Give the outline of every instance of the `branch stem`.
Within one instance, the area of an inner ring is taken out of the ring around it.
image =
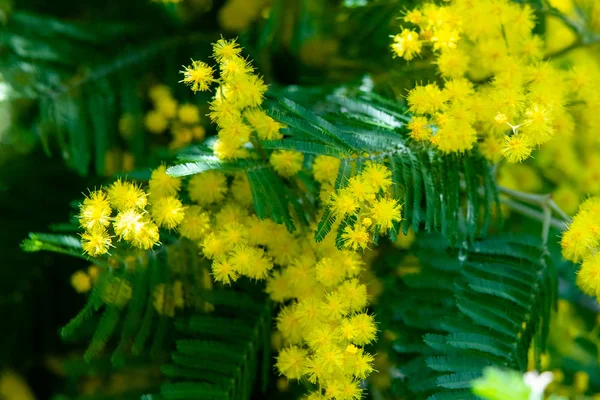
[[[543,223],[545,218],[544,213],[533,208],[522,204],[516,201],[504,198],[501,201],[501,202],[520,214],[533,219],[539,221]],[[565,223],[562,221],[551,217],[548,224],[549,226],[561,231],[565,229]]]

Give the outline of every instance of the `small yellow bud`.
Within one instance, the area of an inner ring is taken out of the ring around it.
[[[508,119],[506,115],[502,113],[498,112],[495,118],[496,123],[497,123],[500,125],[506,124],[508,121]]]
[[[85,293],[89,291],[92,287],[90,276],[83,271],[80,270],[75,272],[71,277],[71,283],[76,292],[81,293]]]

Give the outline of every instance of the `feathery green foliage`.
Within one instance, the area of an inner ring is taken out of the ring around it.
[[[4,78],[12,84],[11,99],[27,99],[36,103],[38,111],[33,128],[38,132],[47,153],[57,152],[79,175],[88,175],[92,166],[96,174],[105,175],[107,152],[125,142],[139,162],[144,164],[150,156],[149,137],[144,130],[142,117],[144,100],[139,94],[140,87],[136,80],[139,68],[149,62],[161,65],[167,76],[176,76],[179,65],[169,60],[175,58],[185,59],[179,52],[199,43],[206,44],[215,38],[208,35],[175,30],[169,37],[154,38],[151,27],[133,23],[96,26],[92,24],[80,24],[16,11],[11,16],[0,43],[5,52],[2,59]],[[126,114],[131,118],[130,134],[126,137],[119,136],[119,119]],[[118,40],[125,44],[125,50],[121,50],[112,45]]]
[[[328,110],[319,115],[290,100],[284,100],[270,112],[274,117],[287,125],[286,138],[279,141],[267,141],[262,147],[276,149],[288,149],[307,154],[328,155],[342,160],[336,187],[343,186],[350,177],[358,172],[366,160],[387,164],[392,172],[393,194],[403,205],[402,231],[406,233],[410,227],[416,232],[424,228],[428,232],[440,232],[456,241],[471,240],[485,234],[491,223],[493,214],[500,215],[498,208],[499,203],[493,174],[485,158],[474,152],[456,156],[443,156],[436,152],[425,149],[408,138],[405,123],[410,119],[403,104],[389,101],[372,93],[345,90],[349,93],[330,95],[327,99]],[[332,215],[326,211],[314,236],[318,241],[323,239],[334,221]],[[391,233],[393,241],[401,228],[397,226]],[[368,156],[362,154],[366,151]]]
[[[207,290],[197,283],[183,288],[186,297],[197,309],[185,310],[188,316],[174,318],[168,314],[177,295],[168,291],[168,284],[184,277],[197,277],[206,272],[206,266],[195,261],[194,244],[183,242],[165,246],[157,251],[123,259],[121,265],[105,265],[84,308],[60,331],[64,340],[80,341],[92,335],[83,359],[92,364],[102,359],[102,354],[111,351],[110,361],[115,369],[128,366],[139,357],[150,357],[155,364],[166,357],[165,351],[174,346],[170,363],[162,366],[162,371],[169,380],[159,390],[162,399],[250,399],[257,379],[261,381],[260,388],[264,393],[270,374],[270,332],[273,308],[265,297],[233,290]],[[49,251],[83,257],[77,237],[51,234],[33,234],[22,244],[25,251]],[[162,302],[156,302],[157,288],[163,285]],[[186,279],[185,282],[198,282],[198,279]]]
[[[388,292],[385,309],[400,326],[401,338],[394,343],[393,348],[405,360],[400,369],[407,378],[396,382],[398,390],[405,390],[429,399],[473,398],[469,390],[472,380],[480,376],[483,367],[490,365],[525,371],[528,364],[528,349],[532,346],[534,363],[539,369],[540,357],[547,345],[550,315],[556,300],[556,271],[540,242],[527,236],[492,235],[463,248],[445,246],[442,238],[431,236],[419,237],[417,252],[421,271],[404,276],[402,285],[395,289],[397,296]]]
[[[260,382],[260,390],[264,394],[270,372],[270,350],[271,304],[263,299],[255,299],[245,294],[227,290],[209,292],[206,298],[222,316],[194,316],[176,321],[175,326],[181,336],[176,342],[176,349],[171,355],[171,363],[162,366],[161,371],[172,381],[161,386],[160,396],[165,399],[181,399],[185,398],[204,399],[250,399],[255,387],[255,382]]]

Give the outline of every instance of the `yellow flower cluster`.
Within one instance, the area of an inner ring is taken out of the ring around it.
[[[377,328],[373,317],[365,312],[368,303],[367,288],[357,278],[365,266],[363,259],[355,252],[336,249],[331,240],[316,245],[310,237],[300,241],[302,255],[294,257],[289,264],[276,273],[268,280],[267,289],[273,299],[280,301],[292,299],[281,311],[277,318],[277,327],[286,344],[277,357],[277,369],[289,379],[306,379],[320,388],[308,396],[309,399],[333,399],[348,400],[362,398],[362,392],[359,383],[373,371],[373,356],[362,348],[376,339]]]
[[[251,62],[241,56],[242,50],[234,40],[219,39],[213,46],[213,57],[218,64],[220,78],[215,80],[213,68],[204,62],[193,61],[191,66],[184,67],[183,73],[184,77],[183,82],[191,87],[194,92],[210,90],[210,86],[214,81],[219,84],[214,97],[210,105],[210,118],[218,127],[218,139],[214,145],[214,152],[221,159],[247,158],[250,154],[245,146],[250,140],[253,132],[261,139],[266,140],[280,139],[282,135],[280,131],[281,125],[269,116],[260,108],[267,88],[261,77],[255,74]]]
[[[318,243],[313,239],[313,226],[302,226],[294,233],[269,219],[260,219],[254,214],[250,184],[245,173],[225,174],[219,171],[208,171],[192,176],[184,187],[181,181],[168,175],[164,166],[153,171],[147,189],[119,180],[107,188],[93,192],[81,205],[80,222],[87,232],[101,231],[107,243],[101,246],[83,238],[84,251],[94,256],[107,253],[114,237],[143,249],[149,249],[159,241],[159,227],[178,231],[181,238],[197,244],[201,256],[209,261],[213,279],[227,286],[240,279],[262,280],[271,299],[282,304],[277,319],[277,329],[283,341],[276,367],[288,379],[305,379],[315,384],[316,390],[307,398],[345,400],[361,399],[363,392],[360,383],[372,373],[374,357],[363,348],[376,340],[377,327],[373,316],[366,313],[370,298],[364,281],[369,253],[353,251],[365,249],[375,228],[384,233],[401,219],[401,206],[387,195],[392,184],[390,171],[383,164],[367,161],[360,172],[349,180],[346,186],[333,192],[340,160],[325,156],[316,156],[311,166],[315,177],[322,187],[322,195],[338,217],[338,224],[347,216],[357,220],[345,231],[346,249],[337,249],[334,234]],[[241,50],[235,42],[221,39],[214,46],[214,57],[219,65],[220,79],[213,78],[213,68],[196,60],[184,72],[184,82],[194,90],[209,90],[211,83],[218,82],[219,87],[211,105],[211,117],[219,127],[219,137],[214,150],[222,159],[249,156],[246,144],[254,133],[261,140],[281,139],[280,125],[259,108],[266,88],[247,60],[240,56]],[[182,281],[157,285],[153,291],[153,306],[160,314],[172,317],[184,304]],[[283,177],[291,178],[304,167],[304,155],[281,149],[272,153],[269,160],[271,167]],[[109,304],[121,306],[129,300],[131,291],[125,280],[113,278],[103,290],[103,299]],[[89,290],[91,283],[83,273],[73,277],[73,283],[81,292]],[[177,196],[184,189],[191,204],[184,205]]]
[[[328,202],[329,206],[339,221],[347,217],[354,217],[354,223],[345,227],[342,236],[345,247],[354,250],[365,249],[370,242],[374,232],[387,233],[394,223],[401,221],[401,205],[387,194],[388,190],[392,184],[391,171],[384,165],[369,161],[359,174],[349,179],[346,185],[333,193]],[[315,176],[322,172],[317,170]]]
[[[79,220],[84,232],[81,236],[83,250],[93,258],[107,253],[112,245],[112,238],[116,236],[118,241],[124,240],[133,246],[142,249],[151,249],[159,240],[159,226],[169,229],[173,229],[183,221],[186,209],[176,195],[181,185],[179,179],[167,176],[166,167],[162,166],[153,171],[149,185],[150,193],[146,192],[140,187],[128,181],[118,180],[106,188],[93,191],[80,206]],[[113,229],[114,235],[109,234],[109,228]]]
[[[535,24],[533,11],[530,6],[504,0],[458,0],[442,5],[427,3],[420,8],[407,12],[404,17],[407,27],[394,37],[391,47],[394,54],[409,60],[424,53],[425,46],[431,47],[437,70],[444,80],[441,87],[434,83],[417,86],[408,93],[407,99],[410,110],[414,116],[408,127],[413,140],[428,143],[445,153],[469,151],[479,142],[479,148],[486,157],[495,163],[503,157],[510,162],[520,162],[530,157],[534,149],[548,142],[558,142],[557,147],[562,148],[561,142],[568,139],[576,129],[591,133],[600,121],[598,114],[593,112],[600,100],[598,66],[590,68],[543,60],[549,57],[544,39],[532,32]]]
[[[171,90],[168,86],[162,85],[155,85],[149,89],[149,96],[154,108],[146,114],[144,121],[146,129],[153,134],[158,135],[162,135],[168,130],[171,132],[173,137],[169,145],[170,149],[175,149],[183,147],[189,144],[194,140],[201,141],[205,136],[205,128],[200,124],[201,118],[199,109],[196,105],[190,104],[178,104],[177,100],[172,96]]]
[[[600,248],[600,197],[592,197],[581,204],[578,212],[573,219],[567,230],[563,233],[561,241],[562,251],[564,257],[569,260],[577,263],[581,262],[581,267],[578,273],[577,279],[577,283],[585,293],[600,298],[600,254],[598,251]]]
[[[147,192],[129,182],[117,181],[106,189],[93,192],[81,207],[80,222],[90,232],[101,229],[109,244],[99,249],[84,241],[83,246],[91,256],[107,253],[111,238],[107,229],[112,226],[115,236],[137,247],[147,248],[158,241],[158,226],[178,230],[181,236],[197,243],[203,257],[210,260],[213,279],[224,284],[231,284],[242,277],[266,281],[266,291],[274,301],[282,303],[282,308],[277,318],[277,328],[285,343],[277,359],[278,370],[289,379],[307,379],[321,388],[309,398],[338,399],[359,399],[363,393],[359,383],[372,372],[373,356],[363,349],[376,339],[377,329],[373,316],[366,313],[369,297],[361,277],[367,266],[363,254],[350,250],[336,249],[334,234],[317,244],[314,240],[312,230],[307,227],[294,233],[269,219],[260,219],[254,214],[249,183],[245,174],[226,175],[216,171],[209,171],[193,176],[184,188],[193,204],[184,206],[177,197],[182,188],[181,180],[168,176],[164,166],[153,171]],[[367,163],[363,172],[352,180],[348,187],[338,192],[354,190],[362,197],[355,212],[362,208],[382,230],[387,230],[392,222],[399,220],[399,206],[381,195],[391,186],[390,173],[382,164]],[[153,291],[153,307],[163,315],[172,317],[184,304],[182,282],[177,280],[171,284],[159,284]],[[105,302],[121,307],[129,301],[131,288],[126,281],[114,277],[103,289],[102,297]],[[318,179],[332,183],[335,172],[330,166],[332,160],[324,157],[315,159],[314,170]],[[73,284],[79,292],[89,291],[92,284],[90,275],[80,271],[73,276]],[[364,188],[361,195],[357,188]]]

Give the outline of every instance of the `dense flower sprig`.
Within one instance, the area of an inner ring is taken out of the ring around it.
[[[354,250],[365,249],[372,239],[375,229],[382,233],[386,233],[393,225],[401,220],[401,206],[397,201],[385,195],[392,184],[390,169],[381,164],[367,162],[364,169],[357,175],[349,179],[346,185],[332,194],[329,200],[329,205],[336,217],[341,220],[348,217],[352,218],[355,222],[345,227],[342,236],[345,247]]]
[[[178,179],[166,175],[166,167],[162,166],[153,171],[149,186],[151,191],[148,193],[133,183],[119,179],[107,188],[93,191],[83,202],[80,207],[79,219],[81,227],[85,229],[82,235],[82,248],[88,255],[95,257],[108,253],[115,237],[120,241],[125,241],[134,247],[147,250],[151,248],[159,242],[159,227],[173,229],[182,222],[186,208],[176,196],[181,184]],[[109,234],[112,227],[113,235]]]
[[[520,162],[530,157],[534,149],[549,142],[566,140],[577,129],[588,133],[591,126],[597,126],[599,118],[593,111],[600,98],[597,89],[600,84],[596,65],[596,73],[590,75],[588,67],[568,67],[543,60],[548,54],[547,45],[543,38],[533,33],[535,22],[533,10],[530,6],[503,0],[457,0],[443,5],[427,4],[406,13],[403,19],[407,27],[392,39],[391,49],[394,55],[409,60],[426,53],[425,48],[431,48],[437,69],[444,80],[442,88],[434,83],[417,86],[408,93],[407,100],[414,117],[409,126],[413,140],[431,144],[444,153],[469,151],[479,142],[479,148],[486,157],[495,163],[502,157],[511,162]],[[582,122],[575,125],[573,116],[579,116]]]
[[[214,78],[214,68],[203,62],[193,61],[191,66],[184,67],[183,73],[184,77],[182,81],[190,86],[193,91],[203,91],[210,90],[211,83],[219,83],[215,95],[210,104],[209,118],[218,126],[218,139],[214,145],[214,152],[220,158],[225,159],[246,158],[250,155],[245,145],[249,142],[253,133],[263,140],[273,140],[282,138],[280,131],[282,125],[266,114],[260,107],[263,101],[267,87],[262,78],[254,73],[254,68],[249,60],[242,57],[241,49],[235,40],[220,39],[213,46],[213,57],[218,64],[220,78]],[[283,168],[284,174],[289,172]]]
[[[600,198],[596,197],[592,197],[585,201],[580,207],[578,212],[573,219],[567,230],[563,233],[561,243],[563,256],[567,259],[574,262],[581,263],[581,267],[578,273],[577,279],[577,283],[586,294],[600,298],[600,253],[598,253],[600,246]]]

